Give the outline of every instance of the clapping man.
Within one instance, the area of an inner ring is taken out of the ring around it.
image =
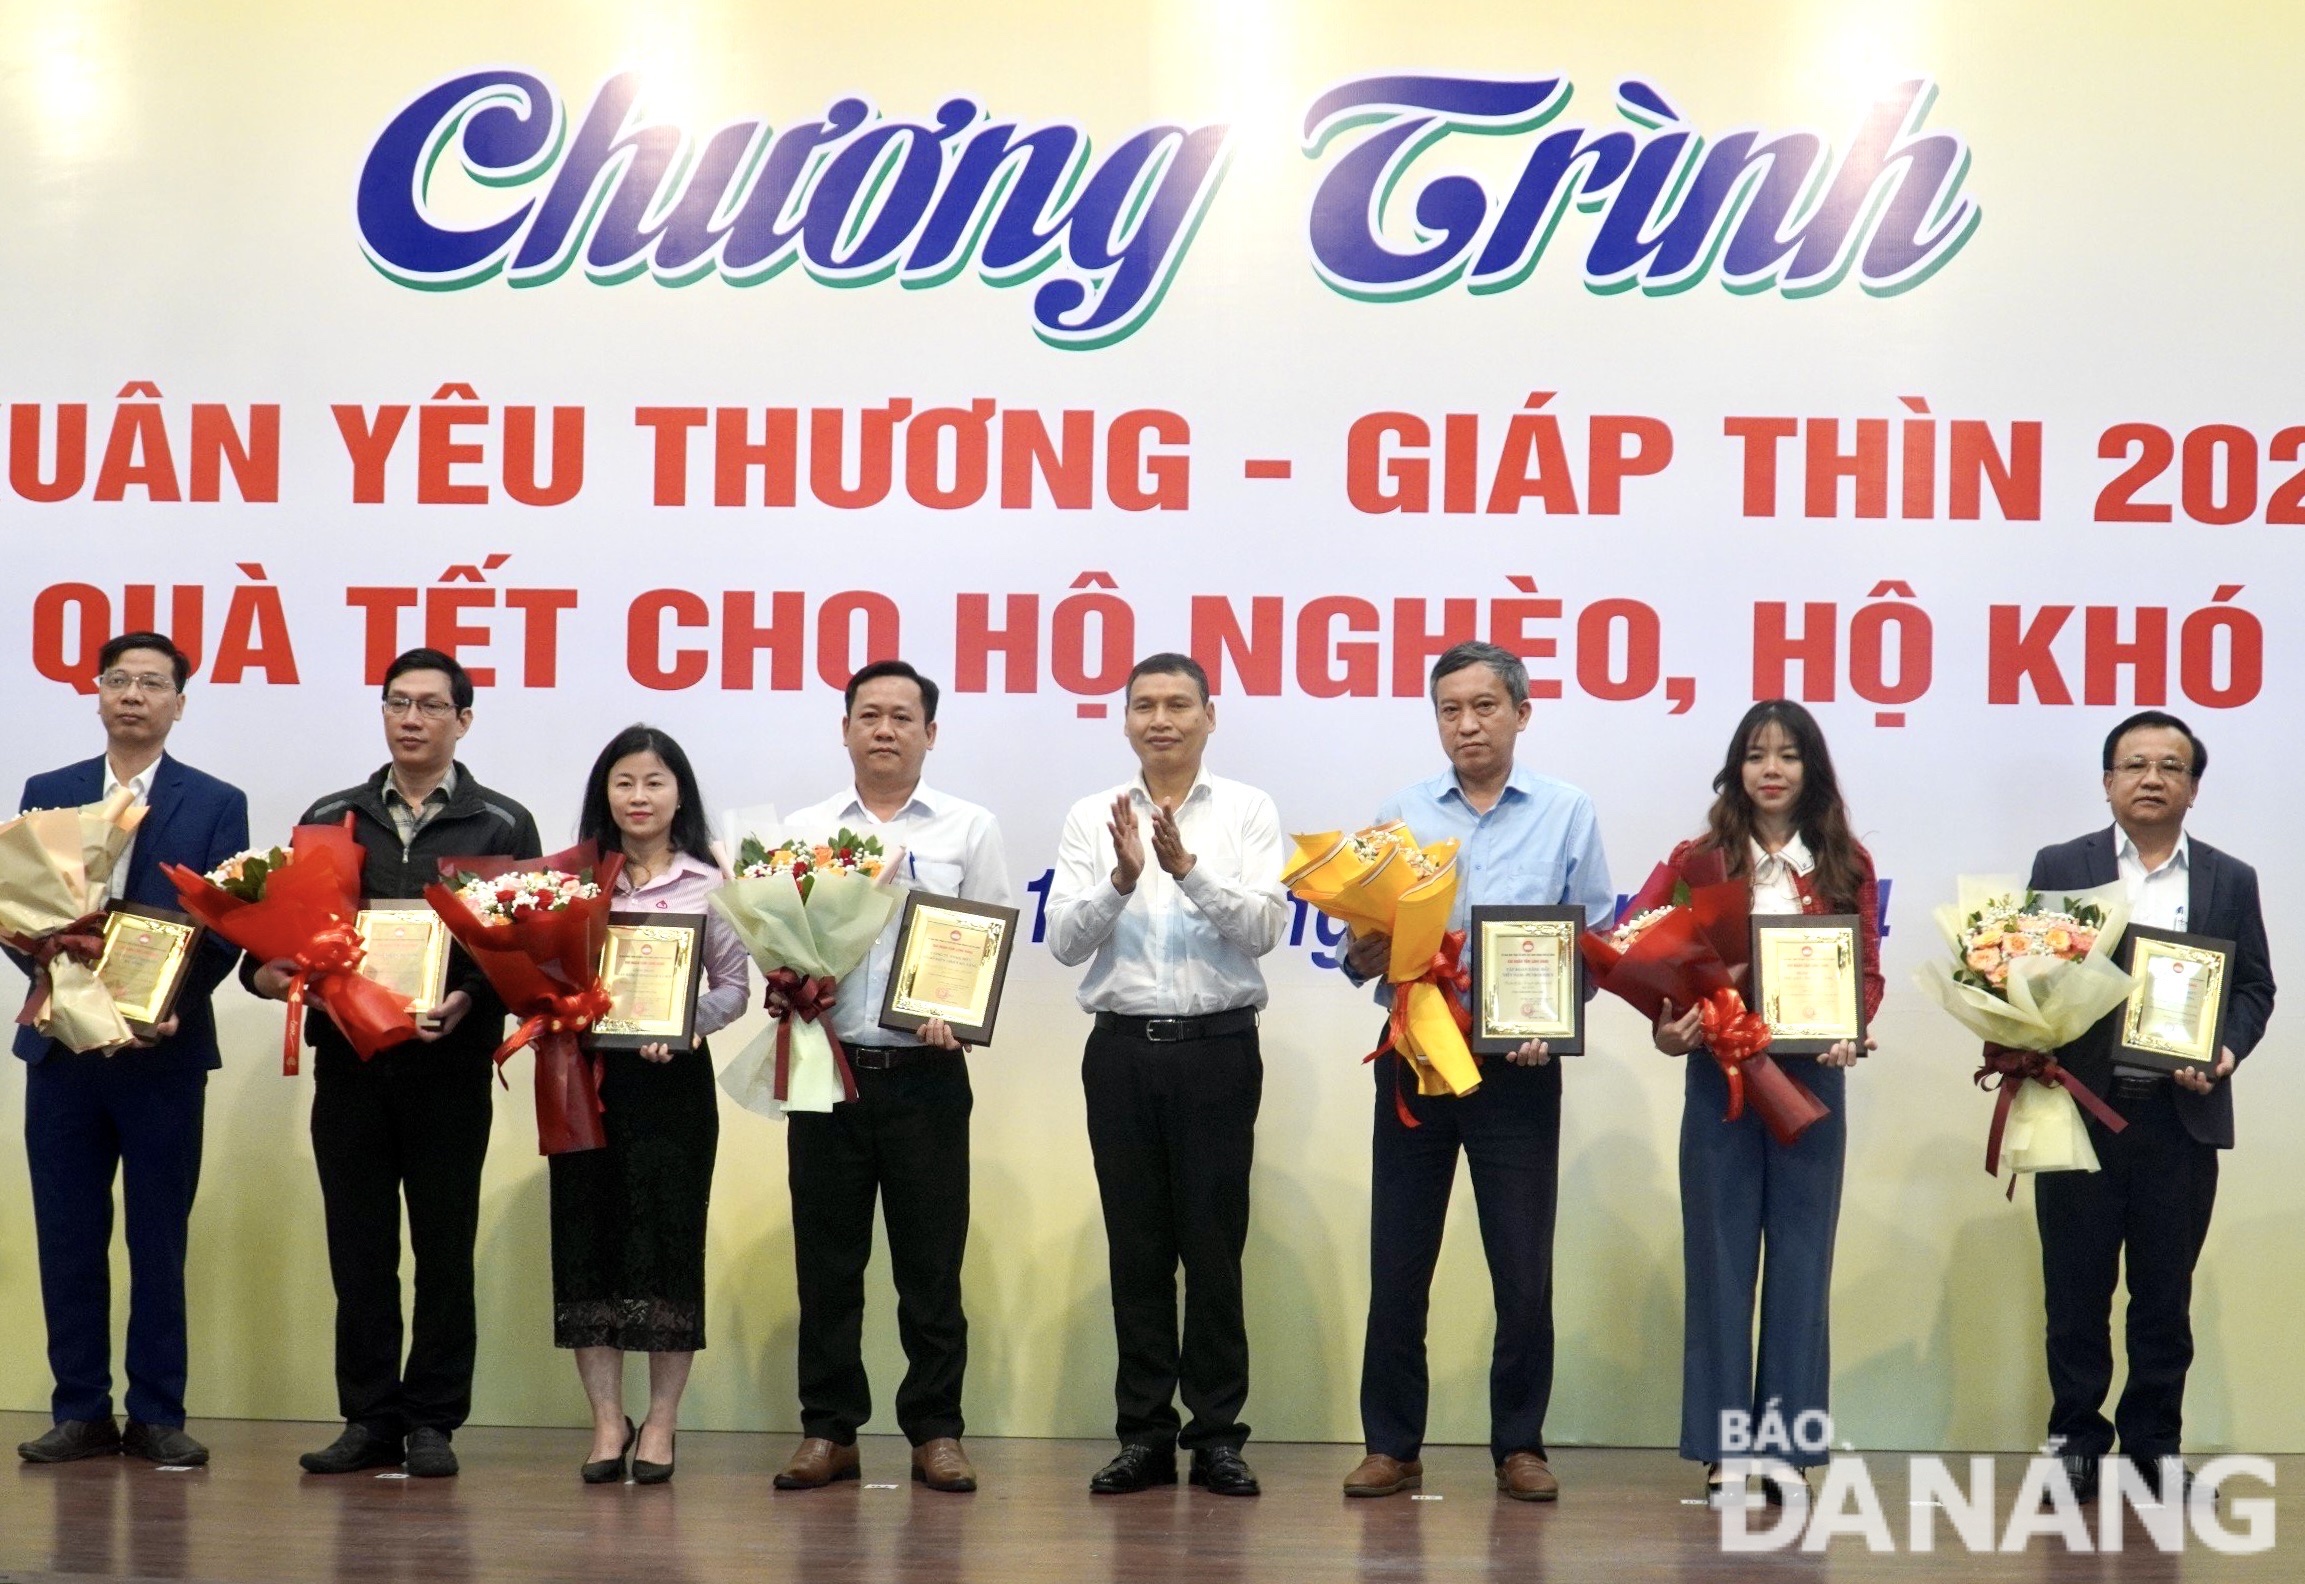
[[[1263,791],[1207,773],[1201,761],[1217,720],[1202,667],[1179,653],[1140,660],[1127,683],[1125,729],[1141,771],[1125,783],[1077,802],[1064,825],[1049,905],[1049,947],[1061,964],[1090,963],[1078,1000],[1094,1017],[1082,1067],[1090,1140],[1107,1232],[1118,1361],[1116,1380],[1118,1454],[1090,1481],[1092,1493],[1119,1494],[1177,1482],[1175,1447],[1191,1451],[1191,1481],[1221,1495],[1256,1496],[1260,1486],[1242,1455],[1249,1364],[1240,1269],[1249,1221],[1249,1183],[1263,1072],[1256,1025],[1268,993],[1257,961],[1277,944],[1289,910],[1280,875],[1286,856],[1276,806]],[[1175,1285],[1180,1262],[1186,1278],[1181,1350]],[[1192,1419],[1181,1427],[1174,1400],[1180,1392]]]

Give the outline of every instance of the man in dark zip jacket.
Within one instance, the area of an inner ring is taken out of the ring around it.
[[[420,1036],[362,1061],[323,1011],[307,1014],[306,1036],[316,1051],[312,1130],[337,1307],[336,1372],[344,1432],[330,1447],[301,1457],[305,1470],[323,1475],[403,1463],[417,1477],[456,1474],[451,1437],[469,1413],[476,1344],[474,1256],[482,1173],[492,1116],[491,1056],[504,1034],[506,1010],[473,963],[459,951],[452,961],[444,1004],[420,1023]],[[363,894],[371,898],[413,899],[440,876],[440,858],[482,856],[539,857],[542,850],[533,817],[520,804],[482,785],[454,756],[472,720],[473,683],[455,658],[418,648],[396,658],[383,684],[383,722],[391,761],[365,782],[314,802],[300,823],[340,823],[349,814],[365,855]],[[403,1195],[416,1265],[413,1314],[403,1363],[400,1224]],[[245,960],[240,975],[254,993],[284,999],[290,965]]]

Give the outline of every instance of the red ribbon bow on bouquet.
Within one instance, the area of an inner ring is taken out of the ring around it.
[[[807,1023],[820,1023],[839,1074],[845,1100],[856,1101],[859,1092],[841,1040],[825,1020],[837,997],[838,981],[829,975],[810,977],[787,965],[767,972],[764,1007],[777,1022],[773,1094],[778,1103],[789,1099],[791,1020],[796,1017]]]
[[[501,1085],[510,1089],[503,1065],[524,1046],[534,1050],[541,1154],[550,1155],[604,1148],[607,1140],[599,1119],[606,1109],[599,1093],[603,1076],[600,1055],[582,1052],[576,1037],[613,1009],[613,998],[604,988],[590,987],[547,997],[542,1010],[526,1017],[492,1055]]]
[[[1726,988],[1711,992],[1698,1004],[1705,1044],[1721,1068],[1728,1083],[1731,1102],[1723,1121],[1736,1122],[1744,1113],[1748,1092],[1756,1112],[1778,1145],[1790,1148],[1806,1129],[1828,1113],[1828,1108],[1766,1053],[1772,1038],[1766,1020],[1746,1007],[1738,990]]]
[[[51,934],[16,945],[33,960],[32,988],[16,1020],[19,1025],[32,1027],[52,993],[50,965],[59,954],[67,956],[92,969],[102,955],[104,915],[101,911],[85,915]]]
[[[222,938],[262,961],[292,963],[283,1033],[283,1075],[298,1076],[307,1001],[320,1005],[362,1061],[417,1034],[407,999],[357,972],[365,952],[353,923],[360,908],[364,850],[354,838],[351,814],[339,824],[297,826],[292,832],[288,862],[268,875],[261,899],[251,902],[228,893],[188,868],[163,864],[185,911]]]
[[[334,924],[322,930],[292,955],[295,966],[287,985],[282,1074],[293,1077],[299,1074],[305,1000],[311,978],[354,974],[366,953],[355,929],[349,924]],[[325,993],[314,986],[314,993],[325,999]]]
[[[2048,1052],[2015,1048],[1987,1042],[1983,1049],[1982,1063],[1972,1080],[1981,1090],[1998,1093],[1989,1130],[1985,1162],[1988,1175],[1996,1178],[2006,1123],[2018,1090],[2026,1080],[2065,1088],[2085,1111],[2114,1133],[2124,1131],[2128,1123]],[[2006,1196],[2013,1200],[2016,1183],[2013,1173]]]
[[[1364,1064],[1403,1048],[1408,1034],[1409,985],[1427,983],[1438,989],[1460,1033],[1470,1033],[1472,1022],[1469,1006],[1472,976],[1462,960],[1469,933],[1456,929],[1445,933],[1440,946],[1420,975],[1394,985],[1387,1029],[1377,1048],[1364,1058]],[[1395,1100],[1397,1117],[1405,1127],[1415,1128],[1421,1125],[1408,1107],[1402,1085],[1408,1063],[1405,1057],[1396,1068]],[[1480,1058],[1476,1052],[1471,1059],[1478,1065]]]
[[[594,843],[586,843],[536,860],[497,856],[440,859],[443,882],[473,876],[492,880],[523,871],[555,871],[590,878],[596,894],[508,919],[479,917],[447,882],[426,887],[426,898],[520,1024],[494,1053],[502,1082],[501,1064],[524,1046],[534,1051],[539,1150],[548,1156],[605,1148],[600,1064],[580,1050],[578,1036],[611,1010],[614,1000],[600,979],[598,966],[623,855],[600,853]]]

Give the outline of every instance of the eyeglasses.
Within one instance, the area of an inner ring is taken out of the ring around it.
[[[404,717],[413,713],[421,716],[428,721],[438,721],[456,713],[456,708],[451,701],[436,698],[416,699],[404,695],[392,694],[383,698],[383,711],[387,716]]]
[[[2113,767],[2116,774],[2127,779],[2140,779],[2150,771],[2157,771],[2165,780],[2180,781],[2190,778],[2191,770],[2186,763],[2174,759],[2148,760],[2140,758],[2122,760]]]
[[[177,692],[173,677],[153,674],[135,674],[115,670],[104,674],[98,679],[101,690],[114,695],[133,693],[156,696]]]

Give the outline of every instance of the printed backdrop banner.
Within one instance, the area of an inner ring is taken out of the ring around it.
[[[717,808],[810,802],[845,784],[838,687],[859,663],[901,653],[946,685],[932,780],[998,812],[1035,942],[1065,807],[1131,773],[1118,692],[1137,655],[1187,649],[1217,680],[1212,769],[1270,790],[1291,829],[1336,829],[1442,765],[1423,678],[1447,643],[1478,635],[1526,655],[1537,699],[1523,760],[1593,794],[1619,890],[1700,824],[1734,722],[1754,698],[1789,694],[1819,711],[1889,904],[1881,1055],[1854,1074],[1834,1316],[1838,1434],[1868,1447],[2030,1447],[2045,1415],[2035,1229],[1984,1174],[1974,1046],[1911,986],[1958,873],[2021,870],[2034,848],[2104,823],[2098,743],[2134,707],[2181,711],[2214,749],[2193,828],[2260,867],[2279,955],[2305,867],[2286,847],[2305,454],[2294,280],[2305,231],[2292,86],[2305,20],[2279,7],[2052,3],[1519,5],[1157,0],[1141,5],[416,4],[384,9],[8,4],[0,35],[8,578],[0,605],[10,775],[95,753],[94,651],[111,632],[157,625],[199,658],[175,752],[247,788],[259,841],[384,759],[375,684],[394,651],[423,641],[458,653],[482,689],[464,761],[564,838],[598,745],[636,719],[683,739]],[[1077,1078],[1076,976],[1028,947],[975,1080],[972,1431],[1103,1435],[1113,1360],[1103,1251]],[[1248,1281],[1259,1434],[1355,1441],[1375,1009],[1333,972],[1334,928],[1301,912],[1274,956]],[[1565,1076],[1554,1437],[1670,1445],[1678,1418],[1680,1071],[1613,1002]],[[227,988],[191,1263],[194,1414],[329,1418],[331,1304],[301,1084],[267,1061],[278,1013]],[[2298,1042],[2282,1016],[2237,1083],[2241,1135],[2198,1283],[2189,1434],[2200,1448],[2305,1451],[2305,1391],[2283,1321],[2301,1305]],[[710,1334],[692,1424],[791,1428],[795,1309],[780,1127],[730,1109],[713,1203]],[[545,1177],[516,1087],[486,1179],[479,1418],[575,1423],[583,1396],[550,1340]],[[1471,1210],[1459,1203],[1432,1306],[1435,1439],[1483,1440],[1490,1303]],[[0,1172],[0,1321],[19,1339],[42,1326],[22,1169]],[[0,1353],[0,1406],[46,1403],[38,1349]],[[868,1346],[885,1395],[898,1371],[889,1291],[876,1273]],[[0,1136],[15,1137],[22,1086],[0,1083]]]

